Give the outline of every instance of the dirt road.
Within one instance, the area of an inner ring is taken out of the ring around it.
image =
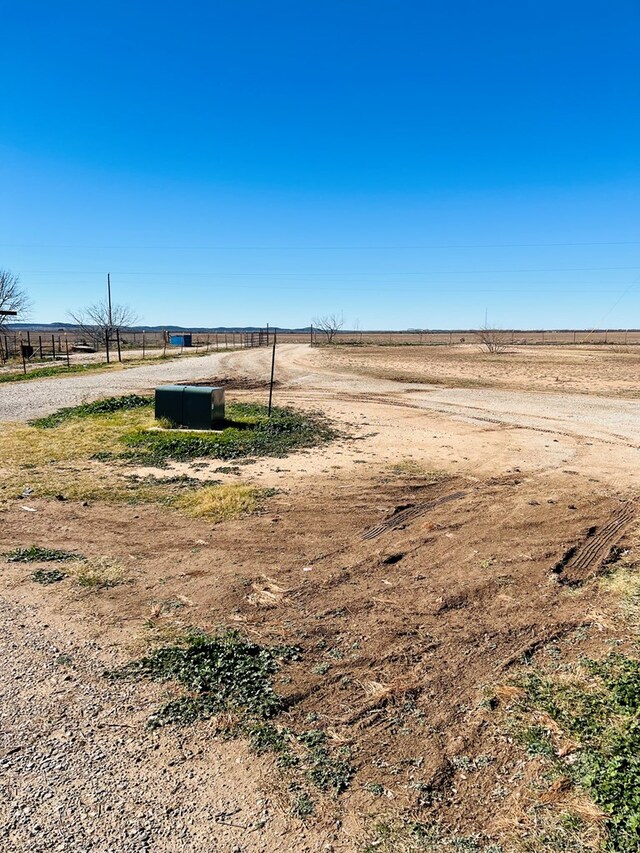
[[[323,364],[324,350],[313,350],[302,344],[282,345],[278,351],[278,379],[286,392],[298,392],[321,405],[328,398],[357,395],[361,402],[400,402],[401,395],[403,407],[434,411],[454,418],[481,423],[499,423],[636,447],[640,447],[640,402],[562,393],[553,394],[466,388],[449,388],[373,378],[336,370]],[[180,381],[243,376],[254,379],[267,379],[271,353],[263,349],[252,349],[236,353],[213,354],[205,357],[83,376],[73,376],[3,385],[0,389],[0,422],[24,420],[100,397],[133,391],[149,390],[159,384]]]

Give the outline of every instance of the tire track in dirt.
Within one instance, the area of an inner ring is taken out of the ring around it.
[[[635,505],[633,501],[628,501],[610,517],[608,521],[599,528],[590,528],[586,537],[580,545],[571,547],[565,554],[563,558],[553,569],[554,574],[558,575],[560,584],[572,586],[580,584],[596,574],[606,561],[612,550],[620,540],[628,527],[635,517]]]
[[[470,492],[466,491],[459,491],[433,500],[408,507],[393,514],[390,518],[379,524],[365,531],[361,537],[364,540],[370,540],[426,513],[437,506],[448,503],[466,496]]]

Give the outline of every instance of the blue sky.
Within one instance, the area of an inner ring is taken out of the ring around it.
[[[18,272],[34,299],[33,320],[61,321],[68,310],[100,299],[110,270],[116,299],[132,304],[145,323],[306,325],[315,315],[336,311],[361,328],[470,327],[485,321],[504,327],[640,327],[640,60],[637,48],[640,14],[638,2],[428,2],[233,0],[178,4],[21,1],[3,11],[3,49],[0,63],[0,265]]]

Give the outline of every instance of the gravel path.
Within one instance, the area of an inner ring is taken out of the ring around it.
[[[268,357],[266,350],[251,349],[236,353],[216,353],[205,356],[191,357],[126,369],[112,369],[102,372],[58,377],[20,382],[0,384],[0,422],[21,421],[47,414],[63,407],[72,406],[102,397],[137,391],[147,391],[160,384],[169,384],[182,381],[207,379],[219,375],[226,361],[231,358],[237,361],[239,370],[246,363],[247,369],[256,362],[264,362],[266,368]]]
[[[640,448],[640,402],[612,398],[592,397],[585,395],[467,389],[439,389],[427,395],[417,393],[410,396],[422,408],[429,409],[468,420],[495,423],[501,423],[566,435],[573,435],[611,443],[621,443]]]
[[[275,849],[309,853],[342,849],[327,842],[327,838],[291,821],[281,809],[257,793],[256,781],[267,773],[260,758],[248,755],[241,742],[218,741],[205,722],[185,729],[168,728],[153,732],[145,728],[145,721],[165,693],[158,685],[106,680],[104,669],[115,662],[97,643],[75,639],[72,625],[62,634],[42,621],[42,609],[0,599],[0,643],[3,650],[0,690],[0,850],[30,853],[85,853],[268,853]]]

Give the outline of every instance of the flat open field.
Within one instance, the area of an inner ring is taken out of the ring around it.
[[[122,454],[123,442],[152,434],[146,407],[100,415],[82,414],[45,428],[26,421],[106,397],[149,392],[158,382],[225,382],[228,404],[265,403],[271,352],[259,348],[115,371],[0,385],[0,552],[36,547],[73,552],[82,560],[0,561],[0,627],[5,655],[0,677],[3,787],[0,814],[9,847],[18,851],[328,851],[354,853],[471,850],[488,852],[638,850],[633,821],[634,746],[620,762],[616,748],[638,710],[637,646],[640,628],[639,546],[640,356],[624,347],[515,347],[499,355],[482,354],[477,347],[315,347],[290,342],[277,348],[275,403],[302,413],[323,412],[319,437],[275,456],[260,449],[223,456]],[[174,679],[112,680],[104,672],[186,640],[191,628],[217,635],[231,628],[259,648],[294,647],[269,674],[278,710],[248,724],[236,706],[150,729],[145,721],[184,692]],[[198,496],[225,496],[210,511]]]

